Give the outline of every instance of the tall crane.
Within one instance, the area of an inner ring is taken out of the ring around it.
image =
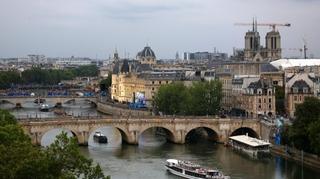
[[[255,21],[252,23],[235,23],[235,25],[246,26],[254,26],[252,27],[259,26],[267,26],[271,27],[274,32],[276,30],[276,26],[282,26],[289,27],[292,25],[289,23],[258,23]]]

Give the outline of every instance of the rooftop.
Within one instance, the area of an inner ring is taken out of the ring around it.
[[[271,66],[272,65],[278,69],[283,69],[283,70],[287,68],[294,67],[314,66],[320,66],[320,59],[281,59],[271,62]]]
[[[246,135],[240,135],[236,136],[232,136],[228,138],[245,144],[246,144],[250,146],[255,147],[267,145],[271,145],[270,144],[269,142],[266,142],[262,140],[257,139]]]

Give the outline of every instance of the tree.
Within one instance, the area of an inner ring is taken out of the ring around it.
[[[175,83],[169,84],[168,85],[164,85],[160,87],[157,94],[156,94],[154,102],[157,107],[159,111],[164,112],[162,113],[170,115],[177,114],[182,114],[186,113],[187,109],[188,108],[187,103],[189,96],[187,89],[184,85],[183,83],[179,82]]]
[[[222,94],[222,84],[218,81],[207,81],[203,82],[194,82],[189,88],[183,85],[183,83],[174,83],[166,85],[161,86],[158,91],[154,100],[155,104],[159,111],[164,112],[165,114],[194,115],[200,116],[209,115],[214,115],[219,111]]]
[[[59,135],[58,135],[54,143],[49,146],[44,152],[47,159],[49,168],[52,174],[61,178],[77,178],[81,177],[85,178],[96,179],[105,178],[99,165],[93,166],[92,160],[87,159],[79,153],[78,145],[75,138],[69,138],[65,132],[63,132]]]
[[[108,77],[107,78],[100,81],[100,87],[102,91],[104,91],[110,87],[112,83],[112,73],[108,73]]]
[[[66,133],[62,133],[52,145],[47,148],[43,149],[32,145],[29,137],[23,132],[22,127],[18,125],[13,116],[6,111],[0,110],[1,121],[0,122],[0,178],[13,179],[28,179],[39,178],[43,179],[66,178],[88,178],[99,179],[108,178],[110,177],[105,177],[99,165],[93,165],[92,160],[87,159],[81,155],[74,138],[68,138]]]
[[[320,154],[320,100],[314,97],[306,97],[304,103],[300,104],[297,106],[295,114],[296,118],[293,123],[289,131],[289,139],[294,145],[294,147],[298,148],[298,149],[313,153]]]
[[[284,87],[278,86],[276,86],[275,91],[276,109],[277,114],[285,114],[285,104],[284,106],[285,98],[285,92]]]

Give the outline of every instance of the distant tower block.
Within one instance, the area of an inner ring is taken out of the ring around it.
[[[277,31],[271,31],[267,33],[266,38],[266,58],[272,61],[275,60],[280,59],[281,57],[281,37],[279,32]]]
[[[179,52],[176,52],[175,59],[178,60],[180,59],[179,54]]]

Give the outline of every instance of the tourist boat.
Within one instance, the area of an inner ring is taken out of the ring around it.
[[[96,131],[93,137],[94,141],[100,143],[108,143],[108,141],[107,137],[103,134],[101,132],[97,131],[97,133]]]
[[[49,105],[47,104],[41,104],[40,109],[40,111],[44,112],[48,112],[49,110]]]
[[[225,176],[222,172],[216,169],[210,169],[204,168],[197,164],[191,163],[190,161],[186,161],[174,159],[170,159],[166,160],[165,168],[171,173],[178,176],[185,178],[192,179],[230,179],[230,177],[229,176]]]
[[[270,143],[256,138],[251,137],[247,135],[236,135],[238,136],[233,136],[229,137],[229,145],[233,148],[237,150],[241,151],[253,157],[261,157],[265,156],[270,155]]]

